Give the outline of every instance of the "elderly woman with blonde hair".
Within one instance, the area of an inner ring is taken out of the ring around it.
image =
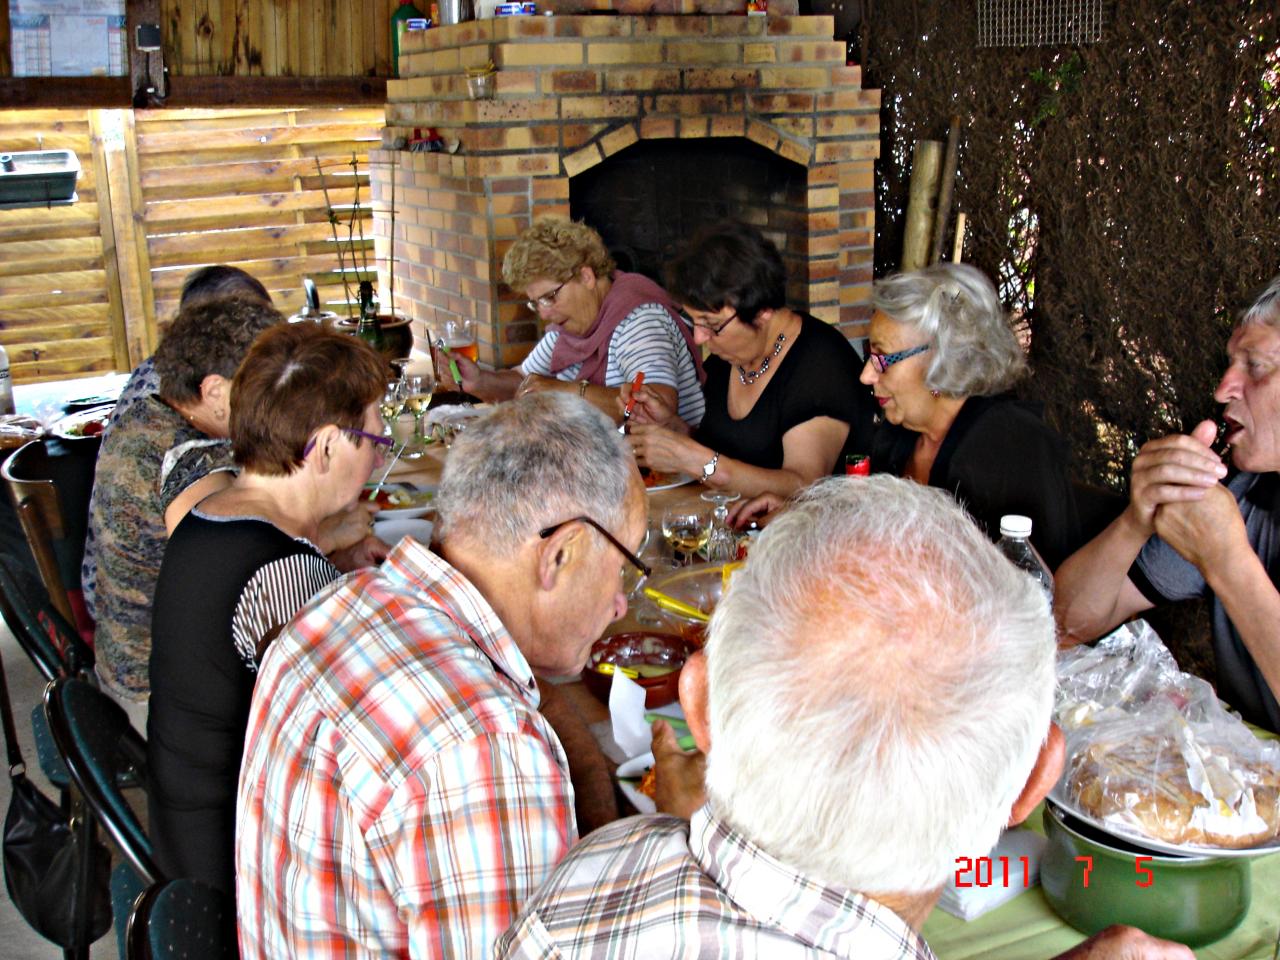
[[[534,390],[558,390],[576,393],[617,421],[621,385],[632,383],[639,372],[644,374],[644,385],[663,398],[691,428],[701,422],[704,409],[701,358],[690,333],[678,319],[679,308],[662,288],[644,276],[617,270],[600,235],[586,224],[557,218],[540,218],[522,234],[503,259],[503,282],[526,296],[528,309],[544,321],[545,333],[519,368],[491,372],[455,355],[463,390],[487,400],[504,400]],[[443,375],[451,366],[445,363],[438,365]]]
[[[1049,564],[1056,567],[1079,543],[1079,525],[1067,470],[1068,458],[1064,442],[1035,409],[1016,400],[1009,391],[1026,372],[1024,351],[1006,318],[993,284],[981,271],[967,264],[942,263],[917,271],[892,275],[876,283],[867,357],[860,380],[870,387],[886,421],[877,432],[871,453],[873,472],[888,472],[950,491],[993,538],[998,536],[1001,514],[1023,514],[1033,520],[1032,541]]]

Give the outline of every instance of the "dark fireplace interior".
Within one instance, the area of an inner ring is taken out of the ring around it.
[[[702,226],[730,217],[756,224],[778,245],[786,260],[791,305],[807,309],[807,170],[744,138],[642,140],[570,180],[570,213],[575,220],[583,220],[600,232],[620,269],[639,272],[661,282],[663,264]]]

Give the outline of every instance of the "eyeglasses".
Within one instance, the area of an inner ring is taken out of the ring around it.
[[[380,435],[376,435],[356,428],[340,428],[341,432],[368,439],[377,447],[383,447],[390,448],[393,444],[393,439]],[[303,460],[316,447],[317,437],[313,436],[305,446],[302,455]]]
[[[924,344],[913,348],[888,354],[884,354],[869,350],[868,358],[875,367],[878,372],[882,374],[886,372],[888,368],[897,363],[931,349],[931,344]]]
[[[632,585],[629,592],[633,593],[639,589],[652,572],[652,569],[633,553],[601,524],[589,517],[582,515],[542,529],[539,533],[540,538],[546,539],[568,524],[576,522],[586,523],[598,531],[614,546],[621,552],[627,561],[639,571],[639,577],[636,583]]]
[[[529,309],[536,313],[542,308],[549,308],[554,306],[559,293],[563,288],[572,278],[566,280],[549,292],[535,298],[526,300],[525,302]]]
[[[701,329],[706,331],[713,336],[717,336],[730,323],[739,318],[736,311],[717,326],[710,326],[712,325],[697,322],[687,314],[684,310],[679,310],[678,315],[685,324],[692,329]]]

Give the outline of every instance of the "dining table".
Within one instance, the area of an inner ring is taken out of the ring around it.
[[[1047,960],[1079,944],[1086,936],[1055,915],[1037,883],[1004,904],[970,921],[961,920],[935,907],[923,928],[923,936],[940,960]],[[1280,920],[1280,854],[1255,859],[1252,863],[1252,902],[1241,924],[1223,939],[1193,951],[1203,960],[1275,960]],[[611,738],[609,711],[579,679],[557,683],[558,692],[571,702],[588,724],[600,748],[611,764],[623,760]],[[421,486],[438,484],[448,450],[441,442],[427,445],[418,458],[398,460],[388,476],[388,483],[405,482]],[[670,507],[699,502],[707,488],[694,480],[683,485],[647,492],[650,534],[660,536],[661,515]],[[610,625],[604,635],[652,628],[636,618],[635,609],[629,609],[626,616]],[[1025,826],[1042,834],[1042,805],[1028,819]]]

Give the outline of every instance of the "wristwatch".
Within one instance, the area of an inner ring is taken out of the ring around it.
[[[720,454],[714,453],[711,459],[702,466],[701,478],[701,482],[705,484],[716,471]]]

